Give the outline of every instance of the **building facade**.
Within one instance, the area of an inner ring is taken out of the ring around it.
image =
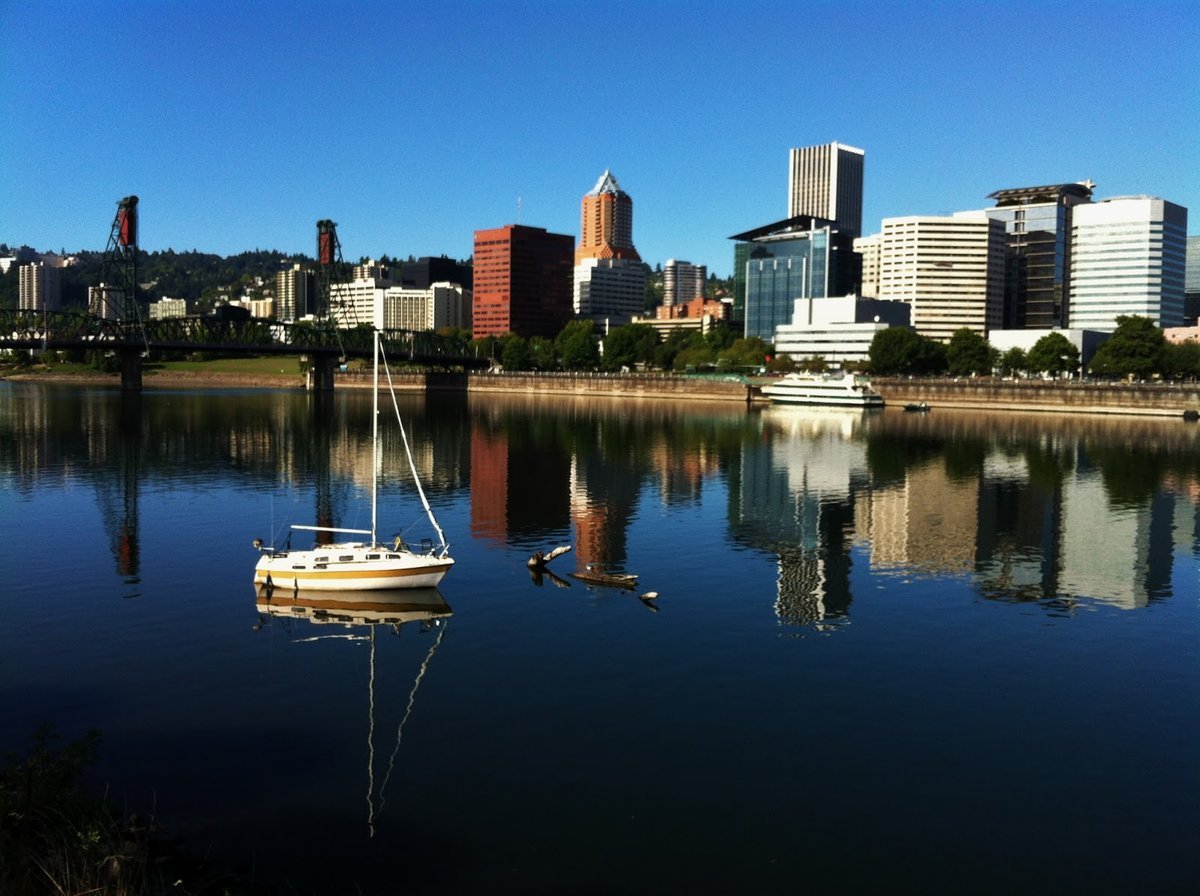
[[[829,144],[791,149],[789,156],[788,216],[808,215],[832,221],[839,231],[851,238],[862,235],[862,215],[865,150],[834,142]]]
[[[791,322],[777,327],[773,341],[776,354],[788,356],[796,361],[819,356],[832,366],[841,367],[850,362],[867,361],[870,347],[877,333],[891,326],[910,326],[911,307],[905,302],[870,299],[853,296],[799,299],[795,301]]]
[[[461,285],[446,282],[432,284],[427,288],[421,289],[393,286],[383,291],[382,323],[385,330],[429,331],[444,327],[469,328],[471,323],[470,291]]]
[[[800,215],[735,236],[733,319],[742,321],[745,336],[772,341],[777,327],[791,322],[794,300],[856,293],[860,267],[850,238],[836,230],[830,220]]]
[[[1003,223],[1005,228],[1005,272],[1002,326],[1006,329],[1041,329],[1062,328],[1069,324],[1070,297],[1072,217],[1075,207],[1092,202],[1092,182],[1074,183],[998,190],[988,196],[996,201],[995,207],[985,210],[987,216]]]
[[[573,312],[576,317],[589,319],[600,325],[605,332],[612,327],[627,324],[643,309],[645,302],[645,269],[632,240],[633,202],[607,169],[581,202],[581,240],[576,250],[573,283]]]
[[[877,297],[879,292],[880,257],[881,249],[881,234],[875,234],[870,236],[860,237],[853,240],[853,248],[855,253],[860,259],[861,278],[859,293],[866,297]]]
[[[706,266],[693,264],[687,261],[668,259],[663,266],[663,306],[668,307],[689,302],[704,295],[707,276]]]
[[[573,237],[523,225],[507,225],[500,228],[479,230],[474,233],[474,284],[472,327],[474,337],[497,336],[512,332],[524,337],[541,336],[553,339],[572,317],[572,267],[575,244]]]
[[[148,314],[150,320],[161,319],[181,318],[187,316],[187,299],[176,299],[165,297],[158,301],[149,303]]]
[[[283,321],[292,322],[314,316],[318,313],[318,299],[316,274],[299,263],[294,263],[289,267],[276,272],[275,285],[276,309],[278,318]]]
[[[62,288],[61,267],[56,264],[43,261],[39,261],[20,265],[18,271],[18,310],[41,311],[58,311],[62,304]]]
[[[1186,253],[1187,209],[1157,197],[1137,196],[1112,198],[1074,209],[1071,236],[1073,257],[1070,283],[1072,328],[1112,332],[1116,327],[1117,316],[1137,315],[1151,318],[1158,327],[1177,327],[1185,324],[1184,306]]]
[[[947,343],[955,331],[964,327],[984,335],[1001,324],[1004,274],[1004,224],[980,212],[962,212],[949,217],[915,216],[884,219],[881,234],[879,299],[905,301],[912,306],[911,325],[919,334]]]
[[[1200,236],[1188,236],[1186,242],[1184,315],[1186,322],[1190,325],[1196,324],[1200,315]]]

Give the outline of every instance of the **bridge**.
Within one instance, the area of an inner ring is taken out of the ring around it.
[[[80,350],[115,354],[120,360],[122,390],[141,391],[141,361],[150,353],[210,353],[236,355],[304,354],[310,358],[310,390],[332,391],[334,370],[345,358],[371,358],[373,333],[370,327],[343,329],[305,323],[286,323],[263,319],[229,320],[213,317],[194,317],[141,321],[116,320],[78,312],[31,310],[1,310],[0,315],[0,348],[22,350]],[[439,369],[480,369],[488,366],[488,359],[475,356],[467,339],[441,336],[430,331],[383,331],[382,338],[391,361]]]

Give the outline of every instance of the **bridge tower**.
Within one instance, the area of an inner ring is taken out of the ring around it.
[[[317,222],[317,301],[316,318],[335,335],[340,323],[334,306],[333,285],[346,280],[346,267],[337,233],[337,224],[331,220],[325,219]],[[328,353],[315,353],[310,356],[309,367],[308,390],[320,393],[331,393],[333,389],[334,368],[338,362],[338,357]]]
[[[138,250],[138,196],[132,195],[119,200],[102,263],[101,280],[89,304],[91,313],[104,318],[121,322],[122,344],[116,349],[121,361],[122,389],[126,391],[141,391],[141,354],[146,341],[137,293],[136,257]]]

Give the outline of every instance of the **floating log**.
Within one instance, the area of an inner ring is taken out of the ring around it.
[[[571,577],[589,584],[633,590],[636,588],[638,576],[634,574],[622,573],[610,573],[593,570],[584,570],[578,572],[570,573]]]
[[[546,553],[539,551],[535,552],[527,561],[527,566],[531,569],[540,570],[545,568],[546,564],[555,558],[571,551],[572,547],[568,545],[557,547]]]

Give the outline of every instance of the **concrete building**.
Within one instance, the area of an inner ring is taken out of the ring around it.
[[[333,283],[330,287],[330,315],[340,328],[350,328],[365,324],[383,329],[383,296],[390,283],[369,277],[356,279],[348,283]]]
[[[431,284],[428,288],[418,289],[394,286],[383,291],[382,321],[384,330],[428,331],[446,327],[469,328],[471,323],[470,290],[458,284],[444,282]]]
[[[58,311],[62,304],[62,282],[60,265],[52,262],[40,261],[20,265],[18,271],[18,310],[43,311]]]
[[[1073,210],[1091,202],[1094,184],[1087,182],[997,190],[988,196],[996,201],[995,207],[984,210],[987,217],[1003,222],[1005,230],[1005,277],[1001,327],[1007,329],[1053,329],[1076,324],[1068,319],[1070,305],[1071,241]]]
[[[291,266],[277,272],[275,280],[276,313],[281,321],[294,322],[316,314],[318,301],[317,281],[315,272],[305,269],[301,263],[293,263]]]
[[[181,318],[187,316],[187,299],[176,299],[165,297],[158,301],[149,303],[148,310],[149,319],[153,320],[160,319]]]
[[[693,264],[687,261],[668,259],[663,266],[663,306],[668,308],[678,304],[686,303],[703,296],[707,278],[706,266]]]
[[[828,144],[791,149],[789,156],[788,216],[808,215],[832,221],[839,231],[852,239],[862,234],[862,215],[865,151],[845,144],[834,142]]]
[[[879,293],[880,260],[882,243],[880,234],[875,234],[870,236],[860,237],[853,240],[853,250],[860,257],[861,275],[861,286],[859,291],[862,296],[869,297],[877,297]]]
[[[645,270],[632,240],[633,202],[607,169],[581,202],[581,240],[576,250],[573,283],[573,310],[576,317],[594,320],[605,330],[628,323],[643,310],[645,302]]]
[[[1074,209],[1071,235],[1070,318],[1072,327],[1110,332],[1115,331],[1117,316],[1137,315],[1151,318],[1161,328],[1184,325],[1184,276],[1186,252],[1187,209],[1157,197],[1135,196],[1113,198]]]
[[[949,217],[917,216],[884,219],[881,236],[879,298],[907,302],[912,306],[911,325],[921,335],[947,343],[955,331],[964,327],[984,335],[1000,325],[1003,297],[1004,249],[1004,225],[981,212],[962,212]]]
[[[843,367],[846,363],[866,361],[872,341],[877,333],[891,326],[909,326],[911,309],[907,303],[863,298],[852,296],[796,299],[791,323],[778,326],[773,339],[776,355],[786,355],[796,361],[816,357],[822,358],[832,367]]]
[[[507,225],[500,228],[475,231],[474,237],[474,289],[472,319],[473,334],[475,338],[512,332],[527,338],[536,335],[554,338],[572,317],[572,264],[575,242],[573,237],[523,225]]]

